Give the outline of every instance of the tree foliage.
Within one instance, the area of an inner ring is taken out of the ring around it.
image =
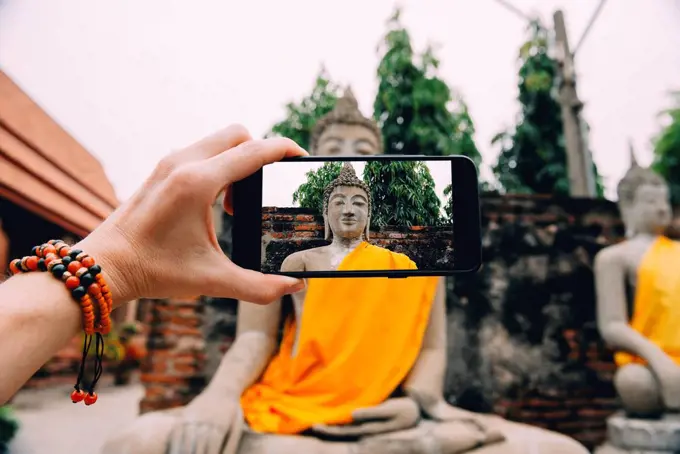
[[[370,188],[373,208],[371,222],[375,227],[383,227],[388,225],[403,226],[430,226],[439,225],[441,220],[440,210],[441,204],[435,190],[435,183],[426,164],[422,161],[372,161],[366,163],[363,174],[363,179]]]
[[[497,162],[493,169],[500,185],[506,192],[525,193],[546,193],[569,194],[569,183],[567,167],[567,157],[564,138],[561,109],[555,98],[555,90],[557,74],[556,62],[549,54],[549,45],[548,32],[538,21],[534,21],[529,27],[530,37],[521,47],[519,53],[519,94],[518,98],[521,108],[518,122],[514,130],[501,132],[494,137],[492,143],[498,143],[502,148]],[[594,165],[599,196],[603,194],[602,182]]]
[[[9,452],[9,444],[19,431],[20,424],[15,412],[8,404],[4,406],[0,406],[0,452]]]
[[[300,185],[293,195],[293,203],[297,203],[300,207],[312,209],[322,214],[323,206],[323,196],[324,188],[339,176],[343,163],[335,161],[324,162],[322,166],[315,170],[311,170],[306,173],[306,181]]]
[[[443,222],[448,224],[453,223],[453,217],[452,194],[452,184],[450,184],[445,187],[443,194],[445,199],[444,202],[444,213]]]
[[[305,149],[309,149],[312,130],[318,119],[333,109],[337,101],[339,93],[339,87],[332,82],[326,70],[322,67],[317,75],[312,92],[297,103],[291,102],[286,105],[286,117],[281,121],[273,126],[267,136],[281,136],[290,138]]]
[[[674,205],[680,204],[680,91],[672,93],[673,101],[673,105],[668,109],[663,111],[661,114],[665,124],[661,129],[660,133],[653,139],[654,147],[654,156],[653,169],[666,179],[670,187],[672,201]]]
[[[432,226],[441,224],[442,218],[440,211],[441,203],[436,193],[434,181],[426,164],[421,161],[368,161],[364,168],[362,179],[370,187],[372,202],[371,222],[374,227],[395,226],[411,226],[415,225]],[[303,208],[309,208],[321,213],[323,208],[323,189],[340,174],[342,166],[341,162],[326,162],[321,167],[306,174],[306,180],[296,191],[293,196],[293,201]]]
[[[388,22],[388,30],[381,44],[381,58],[377,71],[379,85],[374,104],[374,117],[382,129],[386,154],[433,155],[445,155],[460,154],[470,157],[478,166],[481,162],[481,156],[474,142],[474,126],[466,105],[461,96],[450,89],[446,82],[437,76],[439,62],[431,47],[421,54],[414,53],[409,34],[400,21],[400,11],[398,8]]]

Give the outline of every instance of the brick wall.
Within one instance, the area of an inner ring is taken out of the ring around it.
[[[205,341],[202,329],[204,312],[201,298],[194,300],[145,300],[141,304],[151,304],[144,321],[149,327],[147,344],[148,354],[141,366],[141,380],[145,387],[145,395],[140,404],[140,412],[145,412],[184,405],[203,389],[206,383],[204,374],[205,360]]]
[[[603,442],[606,432],[606,418],[620,408],[612,383],[615,367],[611,353],[598,339],[588,341],[583,337],[596,337],[597,333],[586,333],[575,330],[565,330],[563,335],[569,346],[568,360],[573,365],[579,365],[584,368],[589,376],[584,381],[586,386],[572,387],[560,390],[552,387],[529,389],[513,398],[501,398],[494,404],[494,412],[508,419],[559,432],[573,437],[592,450]]]
[[[615,204],[607,201],[581,200],[536,196],[484,196],[482,200],[483,245],[484,265],[478,274],[448,279],[447,313],[449,351],[446,397],[460,407],[482,412],[496,412],[508,419],[544,427],[570,435],[592,449],[605,438],[605,418],[618,408],[612,382],[614,367],[611,353],[602,344],[595,327],[592,258],[602,247],[621,240],[623,229]],[[196,394],[212,376],[221,357],[234,339],[237,304],[233,301],[204,298],[199,301],[155,301],[150,304],[147,321],[151,326],[149,353],[142,378],[147,391],[141,406],[141,412],[185,404]],[[310,224],[310,230],[294,229],[297,237],[318,241],[320,229],[318,218],[286,218],[285,223]],[[230,218],[226,217],[220,243],[228,254],[230,245]],[[273,221],[270,232],[272,240],[285,240],[289,227],[274,227]],[[301,213],[284,213],[288,216],[309,216]]]
[[[596,330],[594,283],[592,268],[593,257],[602,248],[621,240],[624,230],[613,202],[532,196],[484,197],[482,208],[484,266],[476,275],[452,278],[448,298],[449,367],[447,375],[447,397],[461,407],[480,412],[495,412],[511,420],[547,428],[574,437],[592,450],[605,439],[606,418],[618,408],[612,377],[615,370],[611,353],[603,344]]]
[[[322,216],[314,215],[313,209],[264,207],[262,219],[263,251],[265,255],[263,267],[264,272],[277,272],[285,258],[295,252],[329,244],[324,238],[324,225]],[[422,269],[435,269],[450,268],[453,262],[453,242],[451,227],[424,227],[420,226],[406,227],[387,226],[383,228],[371,230],[369,235],[371,243],[408,256]]]

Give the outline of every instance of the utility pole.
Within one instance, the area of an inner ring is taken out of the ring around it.
[[[592,156],[588,144],[588,128],[581,116],[583,105],[578,96],[576,89],[576,76],[574,66],[574,58],[604,7],[606,0],[601,0],[590,19],[574,50],[570,49],[563,12],[558,9],[553,16],[556,44],[557,78],[559,83],[558,90],[558,101],[562,110],[563,131],[565,139],[568,174],[571,197],[596,197],[596,187]],[[514,5],[508,0],[495,0],[501,5],[521,19],[531,22],[531,18]]]
[[[590,151],[585,146],[583,126],[580,116],[583,104],[579,98],[576,89],[576,81],[573,56],[569,46],[563,12],[559,9],[553,15],[556,42],[558,78],[559,82],[558,101],[561,106],[563,126],[566,147],[570,192],[572,197],[595,197],[596,193]]]

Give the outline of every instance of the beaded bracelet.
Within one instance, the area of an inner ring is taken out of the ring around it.
[[[104,351],[104,336],[111,331],[111,321],[110,314],[112,307],[112,299],[110,290],[103,277],[101,267],[95,263],[94,259],[81,250],[73,249],[62,240],[51,240],[41,246],[37,246],[32,249],[32,255],[13,260],[10,264],[10,271],[15,274],[37,271],[48,271],[55,277],[63,281],[74,299],[80,306],[82,313],[83,329],[85,333],[82,356],[78,377],[71,396],[73,403],[83,401],[87,405],[93,405],[97,399],[97,395],[93,390],[103,371],[102,363]],[[85,364],[92,342],[93,335],[95,339],[95,375],[86,395],[81,388]],[[96,314],[93,300],[97,303]],[[97,323],[97,314],[99,319]]]

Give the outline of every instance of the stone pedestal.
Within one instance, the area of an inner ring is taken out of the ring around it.
[[[607,443],[595,450],[595,454],[663,454],[680,453],[680,416],[670,416],[654,420],[628,418],[623,413],[618,413],[607,419]]]

